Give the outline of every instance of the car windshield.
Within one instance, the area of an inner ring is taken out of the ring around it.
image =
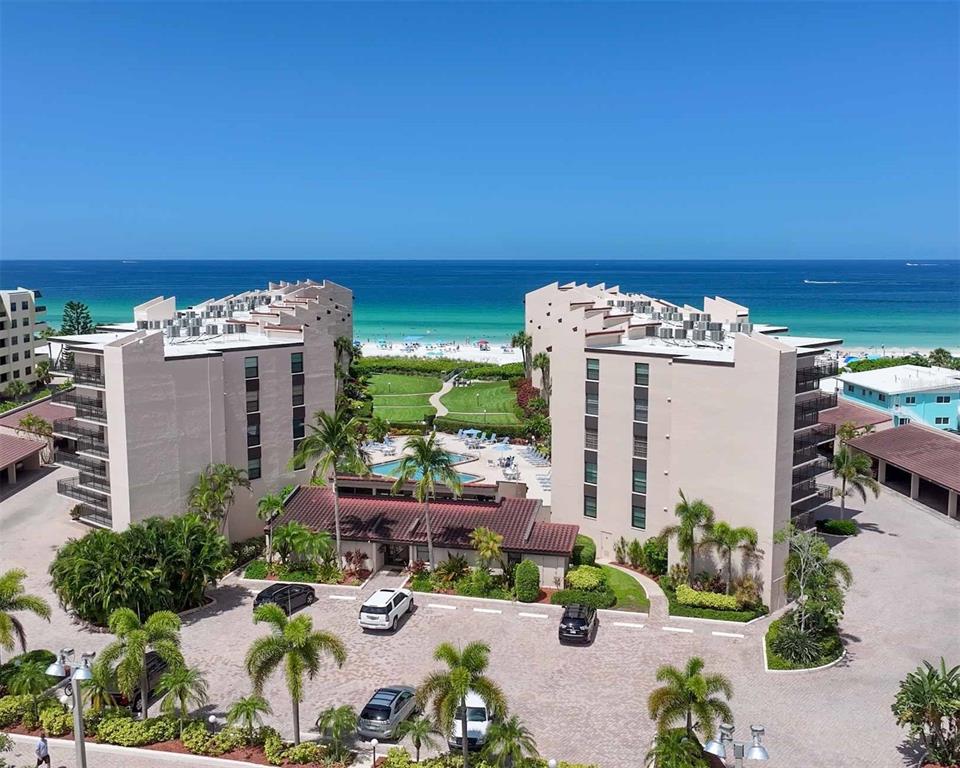
[[[467,718],[468,722],[483,722],[487,720],[485,707],[467,707]],[[462,719],[462,708],[457,708],[455,718],[458,720]]]
[[[388,720],[390,715],[390,711],[388,707],[376,706],[367,705],[361,712],[361,718],[367,720],[372,720],[381,721]]]
[[[584,625],[587,621],[582,617],[564,617],[562,624],[563,623],[568,626],[574,626],[579,627]]]
[[[364,605],[361,609],[361,613],[384,615],[389,613],[389,606],[376,606]]]

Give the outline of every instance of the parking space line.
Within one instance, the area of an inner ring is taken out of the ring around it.
[[[499,609],[481,608],[476,607],[472,609],[475,612],[495,614],[501,614],[502,610]]]
[[[427,607],[447,610],[456,610],[457,606],[448,605],[442,604],[431,603],[426,605]]]
[[[632,628],[642,629],[644,626],[643,624],[632,622],[621,622],[612,622],[613,626],[629,627]]]
[[[534,618],[548,618],[547,614],[534,613],[526,612],[520,612],[517,614],[521,617]]]
[[[714,636],[733,638],[739,638],[741,639],[745,637],[743,634],[718,631],[713,631],[710,633]]]
[[[353,601],[356,599],[352,596],[340,595],[328,595],[328,599],[336,600]]]
[[[665,626],[660,628],[664,631],[680,633],[693,633],[693,630],[688,628],[681,628]]]

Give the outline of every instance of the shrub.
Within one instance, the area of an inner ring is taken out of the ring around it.
[[[756,581],[753,577],[746,575],[737,581],[735,588],[734,595],[738,603],[742,607],[750,607],[759,605],[761,601],[760,588]]]
[[[422,592],[434,592],[434,585],[430,574],[426,572],[422,572],[412,576],[409,585],[411,590]]]
[[[652,575],[661,576],[667,573],[668,553],[668,546],[666,541],[658,537],[653,537],[644,542],[643,546],[644,566],[646,571]]]
[[[54,706],[49,706],[44,708],[40,714],[40,724],[47,732],[51,736],[61,736],[71,731],[73,727],[73,718],[72,713],[68,711],[56,701]]]
[[[211,740],[211,735],[202,721],[194,720],[185,725],[182,731],[181,740],[184,746],[189,752],[199,755],[209,755],[216,756],[209,748]]]
[[[696,607],[709,608],[721,610],[736,610],[740,607],[735,596],[716,593],[697,591],[685,584],[680,584],[676,590],[676,599],[681,604]]]
[[[35,649],[13,657],[7,662],[0,667],[0,693],[6,690],[7,684],[11,678],[23,664],[38,663],[44,667],[48,666],[56,660],[56,655],[50,651],[45,649]]]
[[[437,580],[444,583],[451,584],[463,578],[469,571],[469,566],[464,556],[448,554],[447,559],[440,562],[434,569],[434,575]]]
[[[835,628],[823,634],[813,634],[812,638],[818,651],[817,655],[811,658],[813,646],[808,639],[801,639],[796,636],[797,630],[793,623],[793,613],[789,613],[783,617],[771,623],[765,637],[767,656],[767,664],[770,669],[785,670],[810,668],[822,666],[838,659],[843,654],[843,644]],[[804,658],[810,660],[805,662],[792,661],[782,654],[781,650],[789,654],[794,654],[794,658]],[[781,639],[785,633],[787,639]]]
[[[253,579],[266,579],[269,571],[269,565],[263,560],[256,560],[248,564],[244,572],[244,578]]]
[[[633,539],[629,544],[627,548],[627,556],[631,566],[635,568],[643,568],[645,564],[644,553],[644,546],[639,540]]]
[[[391,747],[384,758],[380,768],[408,768],[414,764],[411,756],[405,748],[399,747]]]
[[[538,566],[533,561],[526,559],[521,561],[515,568],[514,573],[515,592],[518,601],[527,603],[534,602],[538,599],[540,588],[540,574]]]
[[[497,599],[510,599],[510,594],[502,585],[501,581],[493,576],[489,571],[483,568],[476,568],[470,574],[456,583],[456,593],[463,596],[482,597]]]
[[[231,545],[231,549],[234,567],[242,565],[262,556],[265,550],[265,537],[261,535],[236,542]]]
[[[571,569],[566,575],[566,583],[571,589],[588,591],[601,589],[605,583],[605,577],[601,568],[594,566],[582,565],[574,569]]]
[[[687,582],[689,577],[689,571],[688,566],[684,563],[674,563],[669,570],[669,579],[674,584],[679,584]]]
[[[789,662],[803,666],[810,666],[823,655],[819,639],[808,633],[803,632],[794,624],[789,624],[785,626],[781,625],[780,630],[770,642],[770,648],[778,655]]]
[[[622,536],[615,542],[614,549],[614,557],[616,564],[625,565],[628,559],[628,544],[626,538]]]
[[[96,733],[98,741],[102,743],[131,747],[147,745],[171,740],[177,737],[179,728],[178,721],[174,718],[165,716],[143,720],[133,719],[128,713],[107,714],[98,725]]]
[[[611,608],[616,602],[616,597],[611,589],[603,589],[588,591],[572,589],[564,589],[551,594],[551,603],[561,605],[579,604],[597,608]]]
[[[831,519],[817,521],[816,527],[819,532],[831,535],[842,536],[852,536],[858,534],[858,527],[854,521],[845,519],[841,520]]]
[[[423,560],[417,560],[413,561],[409,568],[411,574],[415,576],[423,573],[428,570],[428,564]]]
[[[313,742],[303,742],[299,744],[286,747],[284,754],[284,759],[287,763],[297,765],[304,764],[319,763],[323,761],[326,753],[324,748],[320,745]]]
[[[459,419],[444,416],[435,418],[433,424],[437,431],[456,434],[460,429],[474,428],[489,432],[494,428],[499,437],[524,438],[530,433],[528,427],[522,424],[483,424],[480,420],[474,421]],[[423,429],[419,428],[417,434],[422,433]]]
[[[0,698],[0,728],[6,728],[19,722],[27,711],[31,706],[31,696],[27,695],[10,695]]]
[[[596,555],[596,546],[593,540],[585,535],[577,534],[572,554],[571,562],[572,566],[588,565],[592,566],[595,565]]]

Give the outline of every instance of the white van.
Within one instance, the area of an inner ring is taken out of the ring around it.
[[[466,696],[467,738],[468,749],[475,750],[482,748],[486,741],[488,731],[493,718],[493,712],[489,710],[483,699],[475,692],[471,690]],[[454,719],[451,732],[448,737],[448,744],[452,752],[462,750],[462,712],[458,706]]]
[[[405,589],[384,589],[377,590],[360,608],[358,623],[362,629],[371,629],[384,630],[393,629],[397,627],[402,616],[413,609],[414,604],[411,590]]]

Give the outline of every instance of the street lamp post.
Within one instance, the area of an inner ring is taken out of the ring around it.
[[[751,743],[748,745],[742,742],[734,742],[734,726],[729,724],[721,724],[719,728],[720,732],[719,739],[710,739],[704,747],[704,751],[712,755],[722,758],[726,764],[727,753],[726,744],[731,743],[733,747],[734,767],[742,768],[744,759],[748,760],[767,761],[769,757],[769,753],[762,743],[762,738],[765,733],[765,728],[761,725],[750,725]]]
[[[82,696],[79,683],[92,679],[90,664],[96,652],[88,652],[81,655],[81,665],[72,669],[66,662],[73,657],[74,653],[73,649],[61,649],[56,661],[47,667],[46,673],[51,676],[60,677],[65,677],[70,669],[70,686],[72,690],[72,702],[65,691],[60,698],[62,703],[73,710],[74,736],[77,764],[77,768],[87,768],[85,749],[85,740],[83,723]]]
[[[379,741],[375,738],[371,740],[372,752],[372,764],[373,768],[376,768],[377,757],[376,752],[378,744],[379,746]]]

